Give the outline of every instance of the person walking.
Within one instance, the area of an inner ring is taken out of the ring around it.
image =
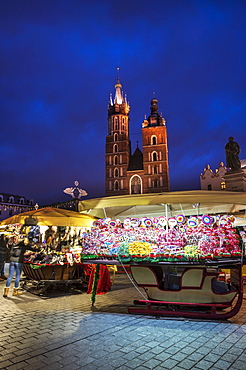
[[[24,259],[24,254],[28,248],[30,250],[34,250],[31,246],[31,245],[26,237],[24,240],[21,240],[17,237],[19,236],[15,236],[11,238],[10,239],[7,245],[7,248],[9,248],[10,256],[8,263],[9,261],[9,273],[4,290],[3,297],[7,297],[9,292],[9,289],[15,272],[15,280],[14,285],[13,296],[17,296],[23,293],[19,291],[19,284],[23,265]]]
[[[4,274],[4,270],[6,254],[7,247],[6,246],[7,242],[4,234],[1,234],[0,237],[0,281],[3,281],[7,279],[7,278]]]

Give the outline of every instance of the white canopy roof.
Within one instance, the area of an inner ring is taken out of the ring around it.
[[[246,206],[246,193],[240,192],[218,191],[210,191],[196,190],[192,191],[184,191],[157,193],[116,196],[84,200],[79,203],[79,212],[89,214],[101,218],[109,217],[113,219],[118,219],[122,220],[127,217],[155,217],[165,215],[169,217],[181,214],[187,216],[191,215],[216,214],[239,214],[244,217]]]

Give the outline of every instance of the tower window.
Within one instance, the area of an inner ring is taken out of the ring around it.
[[[126,130],[125,129],[125,117],[123,117],[122,120],[122,131]]]
[[[152,152],[152,161],[157,161],[158,159],[157,152]]]
[[[156,165],[153,167],[153,173],[156,174],[158,173],[158,169]]]
[[[116,132],[114,135],[114,141],[118,141],[118,134]]]
[[[114,122],[114,130],[118,130],[119,128],[118,117],[115,117]]]
[[[156,188],[158,187],[158,180],[156,179],[154,179],[153,183],[153,187]]]
[[[119,177],[119,171],[117,167],[114,171],[114,177]]]
[[[118,156],[114,156],[114,165],[118,165]]]
[[[113,149],[114,154],[115,153],[118,152],[118,145],[116,144],[114,144]]]
[[[152,136],[151,139],[151,145],[156,145],[157,143],[157,137],[156,136]]]
[[[207,190],[212,190],[212,185],[210,184],[207,185]]]
[[[119,188],[119,184],[117,180],[114,182],[114,190],[117,190],[118,192]]]

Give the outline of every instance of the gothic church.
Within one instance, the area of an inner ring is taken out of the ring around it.
[[[130,105],[122,91],[122,86],[118,76],[115,88],[115,98],[111,94],[108,109],[108,134],[106,137],[106,196],[124,195],[131,194],[157,193],[170,191],[168,160],[167,132],[165,119],[158,112],[158,100],[154,98],[151,101],[150,116],[142,122],[142,152],[138,146],[132,155],[131,150],[131,144],[129,130],[129,119]]]

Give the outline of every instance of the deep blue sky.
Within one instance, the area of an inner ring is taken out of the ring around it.
[[[167,121],[171,190],[200,189],[199,175],[208,163],[214,171],[225,158],[224,147],[230,135],[241,145],[241,159],[246,158],[245,142],[246,132],[246,0],[232,0],[134,0],[130,1],[106,0],[0,0],[0,155],[1,159],[0,178],[0,192],[8,192],[32,198],[41,205],[71,199],[62,190],[73,185],[76,179],[89,194],[89,198],[104,196],[105,160],[105,138],[107,134],[107,106],[110,92],[114,93],[114,85],[116,81],[116,67],[120,66],[120,79],[131,106],[130,129],[133,151],[137,140],[141,140],[141,125],[144,115],[148,115],[153,90],[159,102],[159,110]]]

